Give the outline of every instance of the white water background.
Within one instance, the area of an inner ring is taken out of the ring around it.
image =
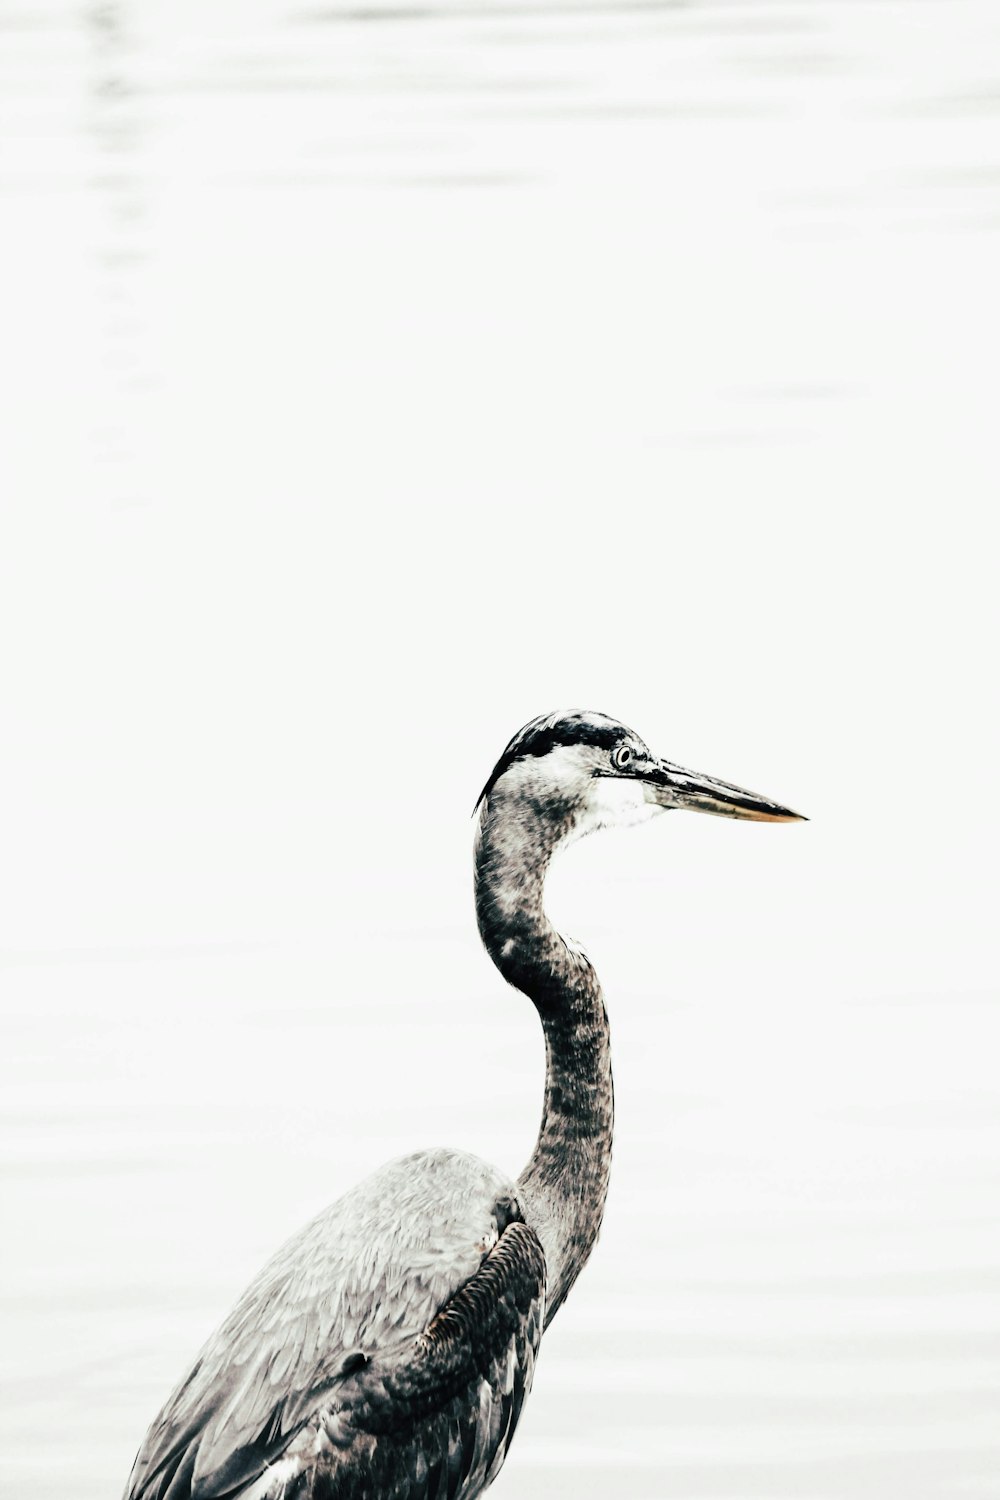
[[[337,4],[23,3],[0,6],[3,450],[2,1165],[2,1493],[93,1500],[120,1492],[145,1426],[207,1333],[270,1251],[324,1203],[385,1158],[427,1144],[463,1145],[516,1172],[530,1148],[541,1102],[541,1043],[527,1004],[505,990],[476,945],[469,890],[470,804],[505,738],[532,713],[575,703],[623,715],[662,753],[801,806],[810,824],[778,829],[681,816],[581,844],[553,875],[552,909],[598,963],[614,1025],[618,1119],[613,1189],[596,1255],[545,1341],[536,1386],[496,1494],[675,1500],[993,1500],[1000,1491],[1000,1002],[996,958],[996,441],[1000,192],[1000,13],[988,0]]]

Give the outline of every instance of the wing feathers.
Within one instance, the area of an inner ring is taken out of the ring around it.
[[[449,1301],[425,1333],[392,1357],[380,1358],[337,1393],[338,1419],[356,1434],[348,1450],[327,1467],[323,1459],[317,1464],[314,1485],[302,1494],[322,1500],[355,1494],[392,1495],[402,1466],[409,1480],[409,1500],[440,1500],[477,1495],[502,1465],[530,1381],[544,1318],[545,1260],[537,1235],[522,1223],[511,1223],[474,1277]]]
[[[545,1271],[541,1246],[521,1221],[511,1186],[483,1163],[457,1153],[432,1152],[391,1164],[313,1222],[265,1267],[160,1414],[136,1460],[125,1500],[338,1500],[363,1494],[405,1500],[440,1500],[479,1493],[469,1485],[502,1459],[529,1383],[540,1333]]]

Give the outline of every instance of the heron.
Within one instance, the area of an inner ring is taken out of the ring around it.
[[[124,1500],[474,1500],[492,1483],[503,1464],[529,1390],[542,1337],[588,1260],[601,1224],[609,1181],[613,1119],[609,1026],[597,973],[580,947],[559,934],[544,912],[545,874],[557,849],[603,826],[638,823],[668,809],[686,809],[746,820],[789,822],[801,816],[762,796],[656,757],[632,730],[600,712],[546,714],[529,722],[507,744],[476,802],[474,902],[483,945],[504,979],[534,1002],[547,1048],[544,1103],[537,1145],[517,1179],[467,1153],[448,1149],[424,1150],[384,1166],[328,1207],[278,1251],[246,1290],[152,1423],[135,1460]]]

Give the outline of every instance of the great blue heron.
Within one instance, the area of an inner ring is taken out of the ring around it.
[[[601,1223],[609,1177],[613,1106],[608,1023],[596,974],[583,952],[563,939],[545,916],[542,884],[557,847],[604,825],[640,821],[662,809],[685,808],[748,820],[791,821],[798,815],[766,799],[654,757],[632,730],[599,713],[579,713],[535,718],[509,742],[479,797],[475,855],[475,897],[481,939],[503,977],[535,1003],[546,1038],[547,1067],[543,1118],[534,1153],[517,1181],[468,1154],[446,1150],[420,1152],[384,1167],[324,1211],[281,1249],[248,1288],[154,1421],[133,1465],[125,1500],[473,1500],[491,1483],[502,1465],[530,1384],[540,1339],[589,1256]]]

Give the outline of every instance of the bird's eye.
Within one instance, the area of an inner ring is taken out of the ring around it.
[[[614,752],[611,760],[616,769],[624,769],[632,759],[633,753],[631,749],[628,745],[620,745]]]

